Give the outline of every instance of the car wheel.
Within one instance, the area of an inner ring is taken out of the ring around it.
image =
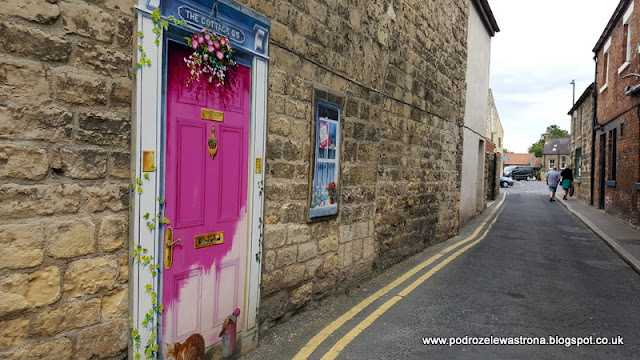
[[[510,184],[506,181],[503,181],[500,183],[501,187],[508,187],[509,185]]]

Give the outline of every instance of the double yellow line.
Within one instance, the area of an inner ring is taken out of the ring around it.
[[[293,359],[298,360],[307,359],[319,345],[338,329],[372,303],[400,285],[418,272],[457,248],[465,244],[470,243],[460,249],[424,274],[405,288],[397,295],[387,301],[345,335],[323,356],[321,360],[328,360],[335,359],[348,344],[379,317],[396,303],[411,292],[454,259],[484,239],[496,221],[498,217],[494,216],[506,199],[507,192],[501,200],[478,228],[467,238],[443,250],[410,270],[406,273],[375,293],[363,300],[347,312],[326,327],[312,338],[296,355]],[[490,220],[492,221],[481,236],[471,243]]]

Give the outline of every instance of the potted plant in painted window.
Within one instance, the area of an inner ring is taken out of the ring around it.
[[[334,203],[334,199],[336,192],[336,187],[335,182],[330,182],[326,188],[328,193],[330,205]]]
[[[237,63],[232,58],[233,50],[228,38],[220,35],[204,27],[200,32],[194,34],[187,39],[188,44],[194,51],[189,57],[184,59],[186,65],[190,71],[189,77],[186,82],[187,87],[194,81],[200,81],[201,75],[210,83],[215,81],[216,86],[224,85],[227,71]]]

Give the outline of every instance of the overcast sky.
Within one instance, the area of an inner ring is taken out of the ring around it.
[[[570,132],[570,118],[567,114],[573,105],[571,80],[575,79],[575,95],[576,101],[594,79],[594,56],[593,49],[620,0],[545,0],[529,1],[507,0],[488,0],[500,29],[492,40],[490,82],[499,115],[505,132],[504,147],[513,152],[524,153],[532,143],[536,142],[547,126],[555,124]]]

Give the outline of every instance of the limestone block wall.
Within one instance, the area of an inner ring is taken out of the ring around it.
[[[70,359],[125,358],[128,338],[128,262],[127,253],[130,159],[133,13],[132,0],[84,1],[4,0],[0,6],[0,245],[0,359]]]
[[[263,269],[259,315],[262,327],[266,328],[326,296],[342,291],[380,270],[457,233],[462,151],[462,124],[465,113],[468,5],[464,0],[437,0],[426,3],[374,0],[243,0],[239,2],[271,19],[267,150],[265,185],[265,227],[262,258]],[[339,212],[336,217],[320,221],[307,221],[313,150],[314,100],[324,98],[342,104],[342,145],[340,169]]]

